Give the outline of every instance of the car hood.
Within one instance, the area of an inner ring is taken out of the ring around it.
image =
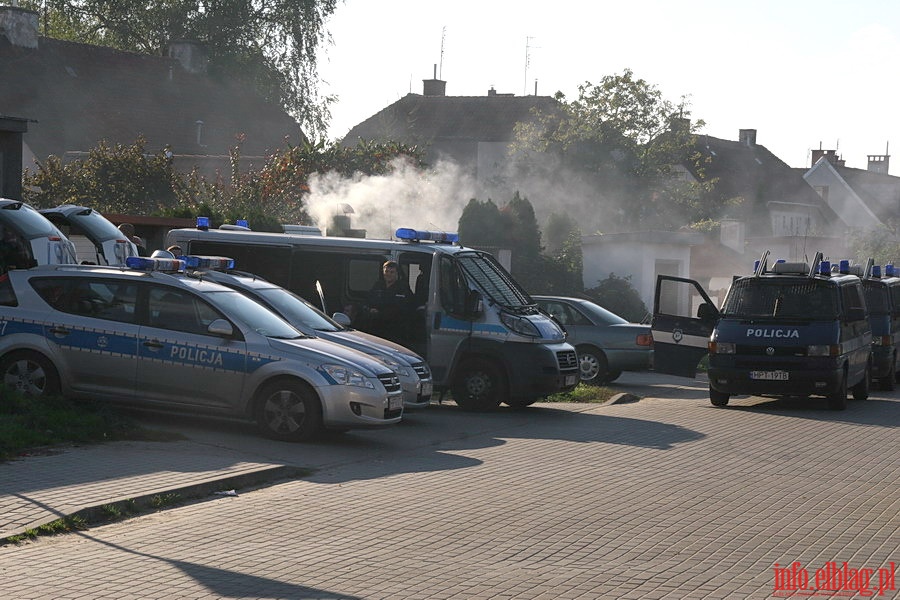
[[[320,338],[300,338],[292,340],[269,338],[269,343],[274,350],[293,355],[302,360],[308,360],[314,363],[321,363],[325,362],[353,367],[364,370],[366,375],[373,376],[394,373],[386,365],[366,354],[345,346]]]
[[[405,347],[385,339],[356,330],[333,331],[317,331],[316,336],[343,345],[368,354],[387,355],[395,359],[400,359],[411,365],[425,360]]]

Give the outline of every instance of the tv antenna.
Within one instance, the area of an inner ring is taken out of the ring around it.
[[[441,43],[440,54],[440,59],[439,63],[440,65],[437,79],[442,79],[442,66],[444,53],[446,34],[447,27],[445,25],[442,29]]]
[[[525,58],[524,79],[523,95],[527,95],[528,81],[528,69],[530,65],[531,47],[532,49],[531,41],[536,38],[532,36],[526,36]],[[536,96],[536,89],[535,94]]]

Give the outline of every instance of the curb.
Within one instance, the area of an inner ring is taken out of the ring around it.
[[[608,400],[601,405],[606,406],[616,404],[621,404],[637,402],[641,400],[641,397],[635,395],[627,392],[623,392],[614,395]]]
[[[25,535],[29,531],[60,520],[77,518],[88,526],[116,522],[153,511],[157,512],[164,509],[182,505],[186,501],[206,497],[218,491],[245,489],[280,480],[291,479],[309,475],[312,469],[283,465],[279,465],[254,469],[238,474],[207,478],[200,482],[169,488],[163,488],[139,495],[117,498],[100,504],[81,507],[38,520],[8,532],[4,532],[4,537],[0,539],[0,546],[16,543],[9,538]],[[159,502],[166,496],[177,497],[171,502]],[[122,515],[116,518],[113,514]]]

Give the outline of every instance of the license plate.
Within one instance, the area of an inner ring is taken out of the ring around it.
[[[565,381],[565,385],[567,386],[574,385],[577,383],[577,375],[566,375]]]
[[[389,397],[389,409],[394,410],[402,408],[403,404],[403,400],[402,396],[398,395],[399,396]]]
[[[421,385],[421,392],[420,392],[422,396],[431,396],[433,392],[433,382],[423,382]]]
[[[768,380],[785,381],[789,380],[789,373],[786,371],[782,371],[750,371],[750,378],[756,380]]]

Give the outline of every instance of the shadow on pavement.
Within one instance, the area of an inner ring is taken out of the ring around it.
[[[749,397],[733,397],[728,406],[720,408],[709,405],[710,409],[734,410],[787,416],[820,421],[841,422],[863,425],[870,425],[891,428],[900,427],[900,412],[896,401],[871,398],[864,401],[849,400],[846,410],[838,411],[829,409],[825,398],[771,398]],[[752,404],[745,403],[751,399]],[[744,402],[739,405],[734,402]]]

